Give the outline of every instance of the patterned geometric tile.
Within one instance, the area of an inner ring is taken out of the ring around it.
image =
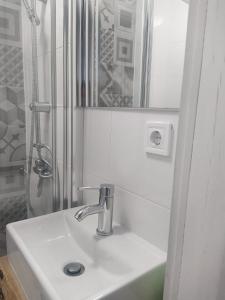
[[[7,143],[3,140],[0,140],[0,154],[5,154],[6,152],[5,148],[7,147]]]
[[[13,122],[13,121],[17,119],[17,107],[13,104],[7,100],[0,102],[0,117],[1,121],[5,123],[5,124],[9,124]]]
[[[1,200],[0,201],[0,213],[1,217],[0,222],[0,227],[3,228],[10,222],[13,222],[27,218],[27,209],[25,195],[20,196],[12,197]]]
[[[0,194],[3,195],[3,194],[6,195],[9,193],[21,191],[23,192],[25,189],[25,180],[24,175],[19,172],[19,168],[17,167],[4,167],[6,168],[1,168],[0,175]],[[21,169],[23,166],[24,165],[21,165]]]
[[[27,218],[27,207],[25,195],[21,195],[23,196],[19,196],[7,198],[0,200],[0,217],[1,215],[0,222],[0,256],[2,256],[6,254],[6,226],[8,223],[15,222],[21,220],[23,220]]]
[[[5,87],[0,86],[0,102],[6,100],[7,98],[7,88]]]
[[[7,100],[13,104],[17,106],[24,104],[24,89],[18,88],[14,88],[6,86],[0,86],[0,103],[6,100]]]
[[[10,161],[25,161],[26,159],[26,149],[25,144],[21,144],[15,148],[12,152],[10,156]]]
[[[114,52],[114,30],[111,28],[107,29],[101,29],[100,34],[100,43],[101,47],[100,54],[100,58],[101,62],[109,66],[113,66]]]
[[[8,88],[7,86],[6,91],[6,96],[9,101],[15,105],[18,106],[21,104],[24,104],[24,90],[22,89],[16,89]]]
[[[5,135],[7,131],[7,125],[1,121],[0,122],[0,142],[1,140]]]
[[[25,132],[25,117],[24,98],[24,94],[23,89],[4,87],[0,87],[0,120],[1,118],[0,127],[0,164],[6,166],[8,162],[23,160],[25,160],[26,155],[25,148],[25,143],[26,139]]]
[[[19,88],[23,89],[24,88],[23,75],[23,64],[22,49],[19,47],[11,46],[0,43],[0,86],[7,87]]]
[[[5,167],[10,166],[10,163],[19,161],[23,163],[26,159],[26,155],[25,138],[26,140],[25,131],[25,127],[24,123],[18,120],[15,120],[14,122],[6,127],[5,127],[4,123],[0,123],[0,132],[2,132],[0,142],[0,166]],[[1,167],[0,169],[1,172]],[[19,186],[20,188],[20,183]]]
[[[117,41],[116,42],[117,46],[116,55],[116,60],[120,62],[133,63],[133,42],[134,41],[123,38],[117,37]]]
[[[4,5],[2,0],[0,7],[0,191],[1,197],[8,195],[5,199],[0,200],[0,256],[6,254],[6,248],[5,227],[7,223],[21,220],[27,218],[27,208],[25,195],[14,197],[11,193],[25,192],[25,181],[24,174],[20,172],[20,167],[23,168],[25,163],[26,155],[25,143],[26,143],[25,131],[24,88],[23,63],[23,56],[21,44],[21,29],[20,10],[21,0],[5,0],[6,4],[11,3],[10,8]]]
[[[25,106],[23,102],[22,104],[20,104],[17,108],[17,116],[18,120],[19,120],[25,124]]]
[[[15,43],[20,43],[21,41],[21,30],[20,25],[21,27],[20,20],[20,9],[17,7],[11,8],[6,6],[0,5],[0,20],[1,18],[0,27],[0,39],[3,40],[11,41]]]
[[[20,144],[21,146],[21,142],[24,142],[25,136],[25,134],[24,129],[19,127],[20,125],[18,124],[22,124],[17,121],[12,124],[8,126],[7,134],[5,135],[4,140],[9,142],[9,140],[11,144],[14,148],[19,146]]]
[[[134,69],[134,65],[133,56],[134,52],[135,30],[136,8],[136,0],[105,0],[99,2],[99,42],[99,56],[100,60],[96,66],[99,76],[98,80],[99,84],[98,89],[99,93],[97,101],[99,106],[107,106],[105,107],[120,106],[131,107],[133,102]]]

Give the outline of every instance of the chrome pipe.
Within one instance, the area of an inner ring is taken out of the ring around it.
[[[52,115],[52,180],[52,209],[54,213],[60,209],[60,189],[59,174],[57,158],[57,79],[56,56],[56,0],[51,0],[50,4],[51,10],[51,93]]]
[[[68,112],[69,102],[69,71],[68,67],[69,47],[69,2],[68,0],[64,0],[63,5],[63,95],[64,101],[63,124],[63,143],[64,147],[63,156],[63,209],[67,209],[69,207],[68,192],[68,131],[69,129],[68,124],[69,116]]]
[[[82,23],[81,25],[82,19],[82,13],[83,1],[79,0],[77,1],[76,2],[76,44],[73,46],[77,47],[73,50],[76,51],[76,71],[75,69],[76,77],[76,105],[77,107],[81,107],[82,105],[82,93],[81,95],[82,89],[82,64],[81,60],[82,50]]]
[[[74,52],[73,54],[74,48],[74,43],[73,45],[74,37],[74,17],[73,13],[74,7],[74,1],[70,0],[70,24],[69,28],[70,34],[70,81],[70,120],[71,132],[70,161],[70,174],[69,179],[70,177],[69,184],[70,198],[70,202],[69,206],[72,207],[73,205],[73,200],[72,202],[73,196],[73,192],[74,162],[74,94],[73,77],[74,67],[73,69],[74,63]]]

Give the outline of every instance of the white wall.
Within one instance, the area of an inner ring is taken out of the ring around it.
[[[184,236],[184,242],[180,283],[178,300],[221,300],[225,299],[225,287],[224,283],[225,273],[225,203],[224,199],[225,191],[225,134],[224,130],[225,126],[225,59],[225,4],[224,0],[208,0],[207,20],[200,87],[194,143],[187,208],[186,222]]]
[[[153,27],[152,55],[151,72],[150,95],[150,107],[179,108],[180,104],[181,93],[184,61],[186,42],[187,24],[189,5],[185,2],[181,0],[154,0]]]
[[[163,250],[167,250],[171,200],[172,194],[176,138],[178,122],[178,113],[159,112],[153,111],[149,112],[143,111],[87,109],[84,116],[84,185],[95,186],[105,182],[116,184],[115,220],[124,225]],[[189,8],[188,4],[180,0],[156,0],[154,4],[154,21],[150,96],[150,106],[162,108],[169,107],[180,108],[180,103],[186,37],[188,12]],[[173,153],[170,159],[147,155],[144,151],[144,137],[146,121],[160,121],[171,122],[174,127]],[[96,192],[93,197],[93,192],[84,192],[84,200],[88,203],[95,203],[99,200]]]
[[[119,111],[95,109],[85,109],[84,121],[84,185],[88,185],[95,186],[105,182],[116,184],[115,220],[123,224],[135,232],[161,249],[166,251],[167,247],[173,179],[175,152],[177,125],[178,126],[178,113],[170,113],[138,111]],[[162,158],[155,156],[147,155],[144,150],[145,126],[146,121],[159,121],[172,122],[174,129],[173,150],[170,158]],[[84,198],[87,203],[97,203],[98,199],[98,193],[84,192]]]
[[[84,185],[98,185],[105,182],[116,184],[115,220],[132,230],[161,249],[166,251],[167,247],[173,180],[176,138],[178,122],[178,113],[161,112],[133,111],[126,110],[118,111],[95,109],[85,109],[84,124]],[[146,155],[144,151],[144,137],[146,121],[162,121],[171,122],[174,128],[173,153],[169,159]],[[38,13],[41,17],[41,24],[38,37],[39,53],[39,82],[42,101],[51,101],[50,84],[50,59],[51,55],[49,19],[50,11],[48,5],[44,10],[42,2],[38,2],[39,8]],[[63,58],[62,21],[62,0],[57,2],[57,88],[58,104],[57,108],[58,156],[58,164],[62,181],[63,155],[62,149],[63,125],[63,77],[62,62]],[[51,116],[43,116],[42,125],[43,141],[51,146]],[[87,191],[84,195],[85,201],[94,203],[98,201],[98,195]],[[33,203],[39,203],[35,197],[37,181],[37,177],[33,182]],[[42,200],[44,206],[51,190],[48,186]],[[27,116],[31,115],[28,109],[29,100],[27,104]],[[75,123],[74,133],[78,134],[76,127]],[[27,81],[29,90],[29,71]],[[29,117],[27,125],[29,129]],[[27,34],[28,40],[31,35]],[[30,66],[28,62],[28,71]],[[27,136],[29,140],[29,131]]]

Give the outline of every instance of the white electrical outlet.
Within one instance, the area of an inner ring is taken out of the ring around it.
[[[145,145],[145,152],[147,153],[159,155],[164,156],[170,156],[171,152],[172,138],[172,128],[173,130],[172,124],[168,123],[160,122],[147,122],[146,124]]]

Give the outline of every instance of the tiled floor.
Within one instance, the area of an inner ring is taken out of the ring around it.
[[[20,196],[12,197],[11,197],[0,200],[0,217],[1,215],[0,222],[0,256],[4,256],[6,253],[6,225],[9,223],[25,219],[27,218],[27,208],[25,195]]]

